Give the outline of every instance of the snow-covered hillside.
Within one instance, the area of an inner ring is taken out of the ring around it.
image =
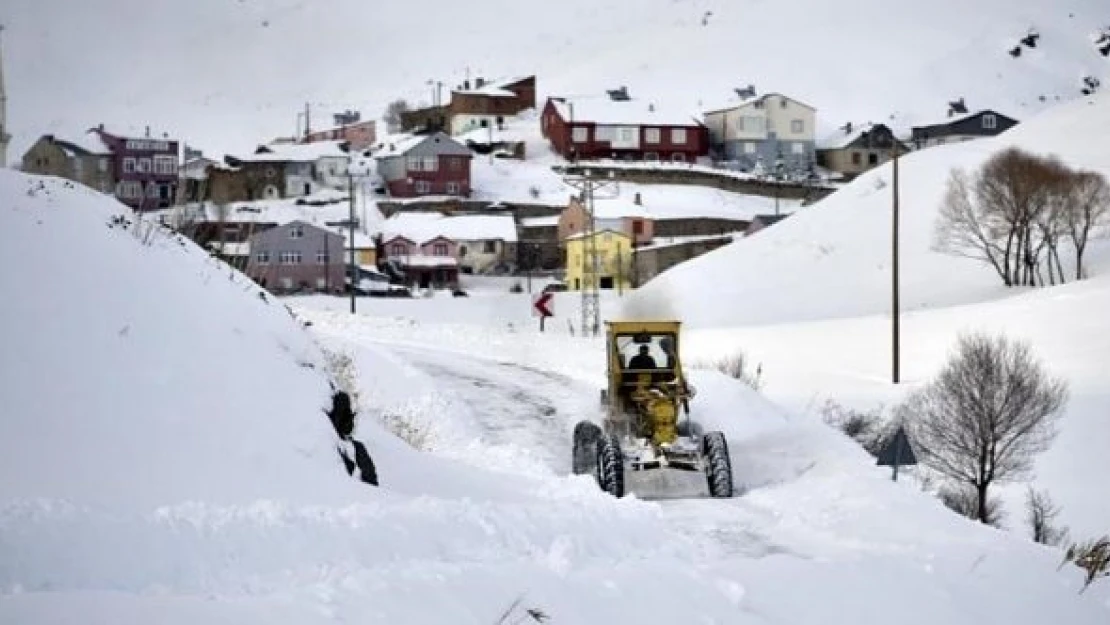
[[[893,483],[854,444],[829,429],[780,409],[718,372],[695,372],[694,417],[727,433],[743,496],[731,500],[651,502],[608,497],[587,476],[568,477],[570,427],[595,410],[601,357],[597,344],[561,336],[453,325],[436,315],[438,300],[410,300],[423,319],[377,319],[306,309],[315,340],[276,302],[187,243],[156,233],[147,238],[108,224],[125,210],[114,201],[56,180],[4,174],[0,176],[0,223],[11,236],[0,271],[11,293],[0,317],[5,349],[0,364],[0,622],[7,623],[374,623],[492,623],[518,596],[556,623],[637,622],[775,623],[874,622],[896,614],[911,625],[980,624],[985,616],[1009,623],[1104,624],[1110,598],[1101,586],[1078,596],[1080,574],[1073,566],[1057,570],[1060,554],[959,518],[906,482]],[[330,393],[320,346],[348,355],[362,413],[357,430],[377,462],[382,488],[370,488],[345,476],[334,453],[334,434],[321,412]],[[385,431],[387,427],[423,448],[418,452]]]
[[[353,107],[376,119],[394,97],[430,102],[437,79],[449,87],[469,76],[537,74],[539,96],[584,94],[625,85],[634,96],[694,110],[729,97],[733,89],[753,83],[760,92],[781,91],[817,107],[820,123],[826,128],[896,115],[899,125],[942,121],[950,101],[964,97],[969,108],[994,108],[1023,120],[1044,106],[1078,95],[1084,75],[1106,79],[1110,60],[1097,52],[1093,37],[1108,24],[1103,0],[982,0],[971,11],[962,0],[941,0],[893,7],[882,0],[739,2],[720,0],[641,0],[632,10],[627,3],[568,0],[557,4],[479,0],[464,4],[438,0],[415,12],[408,4],[334,0],[325,7],[303,0],[201,0],[185,3],[109,0],[93,4],[54,0],[12,0],[3,8],[12,151],[18,157],[40,133],[77,133],[96,123],[163,127],[216,155],[255,146],[261,139],[293,133],[297,112],[310,102],[315,128],[331,122],[330,114]],[[1008,54],[1033,27],[1041,37],[1016,58]],[[127,37],[105,37],[123,23],[132,24]]]
[[[866,173],[832,195],[761,232],[669,270],[648,283],[631,298],[635,309],[648,311],[665,304],[693,327],[718,327],[824,319],[886,313],[890,311],[892,164],[886,164]],[[1069,164],[1110,174],[1110,155],[1094,137],[1110,133],[1110,95],[1099,95],[1058,106],[995,138],[916,151],[900,159],[900,271],[902,307],[909,310],[988,300],[1021,292],[1004,288],[988,265],[933,251],[934,226],[951,168],[975,169],[995,151],[1014,145],[1039,154],[1056,154]],[[1096,242],[1088,254],[1089,269],[1097,274],[1110,263],[1110,250]]]

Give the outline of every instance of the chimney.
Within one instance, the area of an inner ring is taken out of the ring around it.
[[[470,83],[469,79],[465,80],[464,81],[463,86],[464,90],[469,90],[470,88]]]
[[[475,80],[475,89],[480,88],[484,86],[485,84],[485,79],[481,77],[476,77]]]
[[[145,128],[145,138],[150,138],[151,136],[151,132],[150,127],[148,124]]]
[[[635,205],[642,206],[642,200],[641,193],[637,191],[634,195],[634,197],[633,201]]]
[[[101,122],[98,126],[98,130],[101,132],[105,131],[104,130],[104,124],[102,123]]]

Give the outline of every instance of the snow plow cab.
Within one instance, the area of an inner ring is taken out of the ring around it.
[[[573,432],[573,471],[577,474],[593,474],[601,489],[617,497],[629,492],[646,499],[677,497],[731,497],[733,493],[732,474],[726,439],[721,432],[706,432],[689,417],[689,403],[695,391],[686,379],[679,356],[680,321],[610,321],[606,323],[607,387],[601,391],[602,417],[600,424],[586,420],[579,422]]]

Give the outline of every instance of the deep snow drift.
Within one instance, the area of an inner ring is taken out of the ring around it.
[[[829,130],[846,122],[885,121],[893,114],[898,125],[943,121],[950,102],[963,97],[969,109],[992,108],[1021,119],[1057,101],[1079,95],[1081,77],[1093,74],[1105,83],[1109,59],[1098,55],[1093,36],[1107,25],[1104,0],[980,0],[971,11],[962,0],[899,5],[895,11],[885,0],[762,2],[641,0],[631,12],[626,3],[567,0],[555,6],[497,0],[434,1],[415,12],[406,4],[332,0],[326,10],[303,0],[250,1],[198,0],[187,3],[136,3],[125,0],[79,3],[62,0],[17,0],[7,3],[4,17],[10,121],[19,120],[11,152],[20,156],[41,132],[75,133],[99,123],[161,127],[214,155],[252,148],[262,139],[293,133],[297,113],[310,103],[313,129],[331,124],[331,114],[353,107],[367,118],[378,118],[389,101],[401,96],[416,104],[431,102],[437,81],[445,82],[443,93],[466,78],[537,74],[539,96],[593,94],[626,85],[632,94],[668,107],[706,108],[751,83],[762,93],[780,91],[817,107],[819,123]],[[430,27],[437,33],[398,63],[384,61],[407,49]],[[1016,59],[1008,54],[1033,27],[1041,37]],[[144,89],[137,77],[164,74],[176,77],[154,89]],[[104,38],[122,22],[138,25],[127,39]],[[121,80],[106,82],[100,77],[117,75],[119,58],[129,58]],[[80,116],[58,106],[80,101]],[[134,49],[159,50],[158,54],[134,55]],[[233,63],[234,72],[210,71]],[[56,70],[43,74],[41,63]]]
[[[892,164],[888,163],[867,173],[825,199],[764,230],[660,274],[629,299],[639,310],[649,310],[656,304],[674,306],[687,325],[698,327],[717,327],[813,320],[885,313],[890,311]],[[1110,155],[1096,138],[1110,134],[1110,94],[1064,104],[1028,121],[995,138],[931,148],[911,153],[900,160],[900,300],[905,311],[988,300],[1020,293],[1020,289],[1006,290],[988,265],[932,251],[934,226],[950,170],[959,167],[972,171],[997,151],[1013,145],[1039,154],[1054,153],[1072,166],[1088,168],[1110,175]],[[1110,265],[1110,257],[1095,241],[1088,252],[1087,268],[1094,275]]]

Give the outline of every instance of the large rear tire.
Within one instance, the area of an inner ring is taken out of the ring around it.
[[[710,496],[716,498],[725,498],[732,497],[734,492],[732,470],[727,442],[723,433],[715,431],[705,434],[702,441],[702,450],[705,457],[707,479]]]
[[[602,490],[617,498],[624,497],[623,458],[618,439],[614,436],[600,438],[597,448],[596,473],[599,485]]]
[[[597,458],[597,445],[603,434],[600,427],[590,421],[581,421],[575,427],[573,433],[573,447],[572,468],[573,474],[591,474],[595,473]]]

